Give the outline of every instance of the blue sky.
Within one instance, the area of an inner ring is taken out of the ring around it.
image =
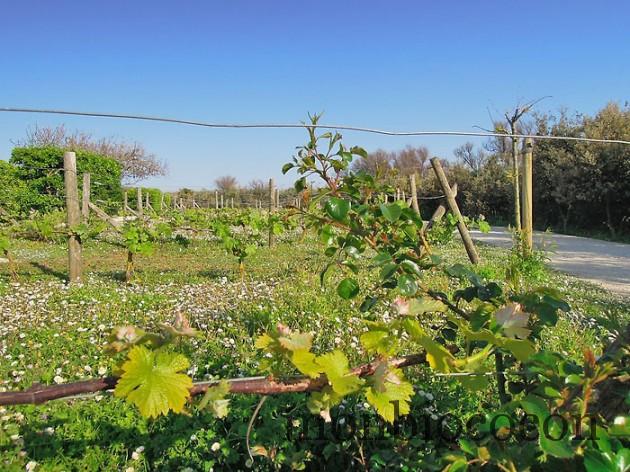
[[[630,2],[584,1],[475,2],[373,1],[177,1],[22,1],[4,2],[0,10],[0,106],[33,107],[148,114],[216,122],[300,122],[310,112],[326,112],[323,121],[400,130],[472,130],[474,125],[489,126],[488,108],[497,116],[519,101],[550,95],[540,109],[556,109],[560,106],[591,114],[610,100],[623,102],[630,99]],[[287,185],[292,177],[280,177],[280,167],[307,136],[303,130],[217,130],[123,120],[0,113],[0,158],[9,158],[13,140],[22,138],[27,127],[64,124],[69,128],[140,142],[168,163],[170,176],[145,182],[166,189],[211,187],[216,176],[234,174],[243,185],[255,178],[274,178]],[[448,158],[464,138],[398,138],[345,132],[346,144],[393,150],[408,145],[426,145],[433,154]]]

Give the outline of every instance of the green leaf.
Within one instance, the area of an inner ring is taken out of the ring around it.
[[[398,346],[398,338],[390,335],[389,331],[385,329],[371,329],[360,336],[360,340],[363,347],[369,352],[375,352],[382,355],[390,355],[394,354]]]
[[[390,373],[395,375],[389,377],[379,385],[373,385],[368,388],[366,392],[366,399],[383,419],[391,423],[395,422],[396,414],[403,416],[410,412],[409,402],[413,393],[413,386],[405,380],[400,369],[390,369]]]
[[[355,392],[361,387],[364,381],[357,376],[349,371],[349,365],[348,360],[344,353],[339,350],[336,350],[318,357],[315,361],[326,375],[329,382],[334,392],[342,396]]]
[[[518,361],[522,362],[526,362],[536,351],[535,347],[531,342],[527,340],[509,339],[504,339],[498,338],[500,341],[496,344],[498,344],[502,347],[511,351]]]
[[[330,386],[327,386],[320,391],[312,393],[307,402],[307,407],[311,413],[320,415],[326,422],[331,422],[330,412],[330,408],[336,405],[341,401],[343,397],[334,392]]]
[[[293,351],[291,357],[291,361],[296,368],[302,373],[307,376],[311,378],[317,378],[323,371],[321,367],[316,362],[316,355],[304,349]]]
[[[411,275],[403,274],[398,279],[397,285],[400,292],[403,296],[410,297],[416,294],[418,288],[415,279]]]
[[[443,346],[427,336],[425,331],[420,327],[417,321],[409,318],[404,319],[404,325],[406,330],[411,337],[423,347],[426,351],[427,360],[433,369],[443,373],[447,373],[451,371],[451,366],[454,360],[453,355]]]
[[[559,458],[570,458],[576,454],[569,443],[570,432],[566,432],[563,438],[560,437],[562,433],[562,427],[554,420],[548,422],[547,435],[544,431],[540,431],[539,436],[539,444],[544,453]]]
[[[344,299],[349,299],[355,297],[359,292],[359,286],[356,280],[351,278],[347,278],[342,280],[337,287],[337,292],[340,297]]]
[[[192,379],[188,376],[179,372],[189,367],[189,361],[184,355],[165,352],[154,352],[142,346],[134,346],[128,354],[128,360],[120,367],[123,373],[118,382],[114,391],[116,397],[123,398],[138,407],[142,416],[150,418],[165,414],[171,410],[177,413],[182,412],[186,401],[190,396],[189,390],[192,386]]]
[[[350,148],[350,152],[353,154],[358,155],[364,158],[368,158],[368,154],[366,150],[361,147],[357,146],[354,146]]]
[[[385,205],[387,204],[380,204],[380,209],[382,214],[388,221],[393,222],[397,221],[400,216],[402,212],[402,208],[396,203]]]
[[[491,227],[488,222],[484,220],[480,220],[479,222],[478,220],[478,225],[480,232],[484,233],[488,233],[491,231]]]
[[[225,398],[230,391],[230,383],[222,379],[218,385],[208,388],[199,405],[199,409],[203,409],[208,408],[215,417],[220,418],[227,416],[230,400]]]
[[[305,189],[307,185],[306,179],[307,178],[303,177],[294,182],[294,188],[297,193],[298,193]]]
[[[445,304],[438,300],[436,300],[427,297],[417,298],[410,300],[409,305],[409,315],[416,315],[433,312],[445,312],[447,308]]]
[[[397,264],[391,262],[383,265],[380,271],[380,272],[379,276],[382,281],[386,281],[388,279],[394,274],[397,269]]]
[[[325,204],[325,210],[328,215],[335,220],[341,222],[345,221],[350,208],[350,203],[346,200],[339,198],[335,197],[331,197]]]
[[[611,459],[609,453],[603,453],[592,448],[587,448],[584,454],[584,465],[587,472],[616,472],[625,469],[618,469]]]
[[[313,335],[309,333],[305,333],[295,332],[287,335],[278,337],[278,341],[281,346],[285,349],[289,351],[305,350],[309,351],[312,346]]]
[[[283,165],[282,169],[282,173],[285,174],[290,170],[295,167],[295,164],[293,163],[287,163]]]

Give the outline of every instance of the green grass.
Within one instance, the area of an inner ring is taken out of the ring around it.
[[[253,337],[281,321],[292,328],[315,333],[314,351],[322,351],[336,347],[345,351],[353,364],[365,359],[357,340],[363,329],[357,301],[342,301],[335,293],[335,276],[322,288],[319,283],[319,270],[326,264],[320,247],[308,238],[305,242],[285,241],[268,250],[261,250],[246,263],[246,283],[241,285],[236,264],[215,242],[195,241],[187,248],[171,243],[163,245],[151,256],[137,257],[137,283],[128,286],[121,282],[126,253],[118,244],[91,241],[84,246],[85,284],[68,288],[64,283],[67,253],[63,244],[16,241],[14,249],[21,281],[12,285],[5,273],[0,278],[0,387],[8,391],[27,388],[35,382],[51,384],[111,374],[114,361],[102,351],[111,327],[130,323],[147,329],[172,320],[180,309],[204,335],[185,348],[192,364],[190,372],[196,380],[257,375],[260,358],[253,345]],[[192,408],[189,415],[174,415],[149,422],[122,401],[105,394],[82,399],[51,402],[45,405],[2,408],[0,415],[0,460],[2,470],[23,470],[28,462],[35,461],[39,470],[179,470],[242,469],[248,458],[244,442],[247,425],[258,398],[237,395],[227,418],[219,421]],[[573,308],[546,337],[547,347],[578,360],[586,347],[600,351],[603,342],[628,321],[630,303],[605,291],[562,274],[540,269],[528,283],[559,287]],[[365,453],[374,469],[392,460],[392,442],[337,441],[328,446],[286,438],[291,419],[309,417],[304,395],[288,395],[268,400],[251,435],[253,443],[263,445],[278,461],[299,462],[310,455],[330,454],[327,462],[332,470],[342,467],[339,461]],[[471,414],[493,401],[487,392],[469,393],[449,379],[434,377],[424,366],[410,369],[410,379],[425,393],[414,396],[413,408],[431,414],[450,413]],[[504,250],[480,245],[481,265],[478,271],[489,279],[504,280],[509,254]],[[426,276],[425,285],[449,292],[457,288],[454,281],[437,271]],[[464,249],[455,242],[437,249],[449,263],[466,262]],[[408,445],[396,453],[423,457],[429,453],[421,447]],[[362,409],[363,399],[348,400],[345,409]],[[359,277],[362,287],[369,286],[370,274],[368,270]],[[386,317],[390,308],[383,305],[376,308],[377,317]],[[271,462],[256,457],[255,466],[266,469]],[[311,465],[320,460],[310,456]],[[430,327],[434,320],[424,320]]]

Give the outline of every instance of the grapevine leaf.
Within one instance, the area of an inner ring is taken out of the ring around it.
[[[334,392],[330,386],[327,386],[320,391],[312,393],[307,402],[307,407],[311,413],[320,415],[326,422],[331,422],[330,412],[330,408],[338,404],[343,397]]]
[[[349,363],[347,358],[343,352],[336,350],[318,357],[315,362],[320,366],[322,371],[326,374],[328,380],[334,392],[342,396],[355,392],[360,388],[364,381],[354,374],[349,371]]]
[[[396,337],[391,336],[388,330],[375,328],[377,329],[371,329],[360,336],[361,345],[366,349],[367,352],[375,352],[382,355],[392,355],[396,350],[398,345],[398,341]]]
[[[406,415],[410,412],[409,402],[413,393],[413,388],[411,384],[403,380],[401,372],[398,377],[400,381],[399,383],[394,383],[387,381],[383,382],[380,391],[373,386],[368,388],[366,392],[366,399],[376,410],[379,415],[385,420],[392,423],[397,419],[397,415]],[[394,372],[399,369],[393,369]]]
[[[278,337],[278,341],[281,346],[285,349],[289,351],[306,350],[310,350],[312,343],[313,335],[309,333],[301,333],[297,332],[295,333],[291,333],[285,336]]]
[[[215,417],[220,418],[227,416],[229,404],[230,400],[224,397],[230,392],[230,383],[223,379],[218,385],[208,388],[199,405],[199,409],[203,409],[208,408]]]
[[[188,368],[190,362],[184,355],[165,352],[154,352],[142,346],[134,346],[128,354],[128,360],[120,367],[123,373],[118,382],[114,391],[115,396],[123,398],[137,406],[143,416],[150,418],[165,414],[172,410],[177,413],[182,412],[186,401],[190,395],[189,390],[192,386],[192,379],[186,375],[179,372]]]
[[[429,337],[423,329],[419,325],[417,321],[407,318],[404,321],[405,328],[409,335],[426,350],[427,360],[433,369],[443,373],[447,373],[451,371],[451,364],[453,363],[454,359],[451,353],[446,348]]]
[[[311,378],[317,378],[322,372],[322,368],[316,362],[316,355],[305,349],[294,350],[291,357],[291,361],[296,368],[303,374]]]

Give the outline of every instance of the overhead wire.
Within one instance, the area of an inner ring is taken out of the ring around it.
[[[38,113],[67,115],[138,120],[179,124],[212,128],[242,129],[253,128],[275,129],[290,128],[312,128],[353,131],[391,136],[466,136],[475,137],[530,138],[538,140],[557,140],[630,145],[630,141],[615,139],[606,139],[570,136],[559,136],[524,134],[509,134],[505,132],[466,131],[394,131],[348,125],[317,124],[303,123],[214,123],[183,119],[144,115],[113,113],[49,109],[6,107],[1,107],[0,112]]]

